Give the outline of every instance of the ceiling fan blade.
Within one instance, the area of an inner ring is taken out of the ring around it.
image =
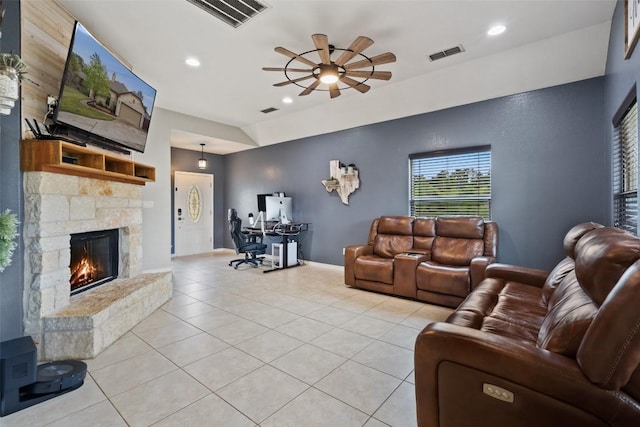
[[[320,58],[322,63],[329,66],[331,62],[329,50],[328,39],[326,35],[322,34],[313,34],[312,37],[315,46],[318,51]]]
[[[311,73],[310,75],[294,79],[281,82],[275,84],[272,86],[280,87],[285,86],[289,84],[295,83],[306,80],[313,77],[313,76]]]
[[[370,86],[367,85],[354,80],[349,78],[350,77],[343,76],[341,79],[342,82],[348,85],[362,93],[365,93],[370,90]]]
[[[341,93],[338,87],[337,83],[332,83],[334,84],[330,84],[329,87],[330,96],[332,99],[337,97],[340,96]]]
[[[343,66],[346,70],[352,70],[371,66],[375,66],[395,62],[397,57],[392,53],[388,52],[373,57],[368,60],[366,59],[351,63]]]
[[[311,73],[313,69],[288,68],[268,67],[263,67],[262,70],[267,71],[274,71],[285,72],[283,71],[292,72],[306,72]]]
[[[375,42],[373,40],[367,37],[363,36],[359,36],[349,47],[347,51],[346,49],[335,62],[335,65],[342,66],[350,60]]]
[[[317,64],[293,52],[292,52],[285,48],[281,47],[276,47],[274,50],[279,53],[284,55],[290,58],[295,59],[307,65],[312,67],[316,67],[318,65]]]
[[[320,83],[320,81],[318,80],[316,80],[309,86],[298,95],[301,96],[305,96],[311,93]]]
[[[388,80],[392,77],[392,73],[388,71],[359,71],[354,70],[350,71],[346,71],[345,75],[354,77],[363,78],[367,78],[384,80]]]

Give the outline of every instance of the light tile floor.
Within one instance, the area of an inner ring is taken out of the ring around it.
[[[0,419],[2,427],[35,426],[243,426],[281,427],[286,426],[386,426],[407,427],[416,426],[413,370],[413,344],[419,331],[430,322],[445,319],[452,310],[440,307],[350,288],[343,284],[343,268],[312,263],[298,268],[263,274],[266,267],[257,268],[242,266],[236,271],[227,264],[236,255],[229,251],[173,259],[174,297],[97,357],[87,361],[89,371],[84,385],[78,390]]]

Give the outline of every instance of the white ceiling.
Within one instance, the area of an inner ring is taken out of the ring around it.
[[[126,61],[139,76],[158,90],[155,106],[241,129],[248,138],[228,138],[229,131],[217,135],[213,125],[208,135],[199,135],[180,128],[172,132],[172,146],[200,151],[199,143],[206,142],[205,152],[223,154],[402,117],[602,75],[604,71],[610,24],[616,0],[506,0],[502,1],[414,0],[266,0],[267,9],[238,28],[233,28],[185,0],[56,0],[101,41]],[[332,101],[326,91],[316,91],[305,97],[296,96],[303,90],[293,85],[277,88],[272,84],[285,80],[283,73],[262,71],[262,66],[283,67],[289,59],[273,50],[279,45],[299,54],[315,48],[310,36],[315,33],[327,34],[332,45],[345,48],[359,35],[370,37],[376,42],[362,53],[373,56],[389,51],[396,55],[397,62],[376,67],[394,73],[390,81],[368,80],[372,89],[364,95],[350,88]],[[462,44],[466,52],[431,63],[428,54]],[[496,23],[507,25],[507,30],[502,36],[490,37],[485,32]],[[196,69],[188,68],[183,61],[189,56],[198,57],[202,65]],[[275,106],[279,111],[264,115],[260,110]],[[280,101],[286,95],[295,101],[287,106]]]

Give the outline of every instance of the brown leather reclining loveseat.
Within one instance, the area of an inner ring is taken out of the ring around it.
[[[640,239],[626,232],[592,223],[583,223],[572,228],[563,240],[566,256],[550,273],[522,267],[493,264],[487,268],[487,276],[446,321],[430,324],[418,336],[415,347],[415,386],[418,426],[640,426]]]
[[[368,244],[348,246],[345,250],[345,284],[356,287],[448,306],[456,307],[483,278],[486,266],[496,260],[498,228],[495,222],[485,221],[480,217],[451,217],[419,218],[408,216],[383,216],[373,220],[368,237]]]

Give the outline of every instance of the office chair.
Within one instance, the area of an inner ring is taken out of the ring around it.
[[[234,245],[237,254],[244,253],[244,258],[236,259],[229,262],[229,266],[233,266],[236,270],[239,265],[244,263],[251,264],[255,267],[263,263],[263,257],[256,256],[266,254],[267,245],[262,243],[262,236],[249,235],[242,233],[242,221],[237,215],[236,209],[229,209],[229,229]],[[256,241],[258,236],[260,241]]]

